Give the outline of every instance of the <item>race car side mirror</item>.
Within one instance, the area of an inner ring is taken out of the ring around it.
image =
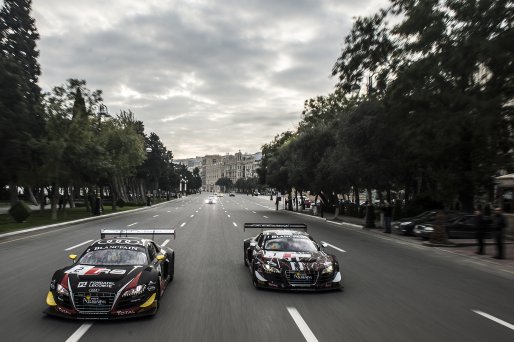
[[[165,256],[161,254],[158,254],[160,255],[156,255],[158,256],[156,257],[158,261],[161,261],[165,259]]]
[[[328,246],[329,245],[325,242],[321,241],[321,245],[323,248],[327,248]]]
[[[71,254],[68,256],[72,261],[73,259],[73,263],[75,263],[77,258],[77,255],[73,254]]]
[[[250,245],[250,247],[256,247],[257,245],[257,243],[255,242],[251,242]]]

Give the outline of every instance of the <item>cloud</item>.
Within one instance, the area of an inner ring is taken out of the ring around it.
[[[254,153],[281,132],[294,129],[300,120],[304,101],[309,98],[330,93],[336,81],[328,77],[341,48],[344,37],[351,27],[353,16],[371,14],[387,4],[387,0],[351,1],[290,0],[286,1],[256,0],[192,0],[184,1],[70,0],[66,1],[46,0],[33,2],[33,13],[41,38],[38,45],[41,53],[40,62],[42,67],[41,86],[47,91],[71,78],[86,79],[89,89],[102,89],[105,103],[112,114],[130,108],[138,120],[144,121],[146,133],[155,132],[176,158],[180,158],[239,151]]]

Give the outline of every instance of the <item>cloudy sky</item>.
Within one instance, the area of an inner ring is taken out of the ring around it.
[[[38,44],[42,69],[41,86],[46,92],[70,78],[86,79],[89,89],[102,89],[110,114],[116,114],[122,109],[132,109],[137,119],[144,122],[146,133],[155,132],[177,159],[214,154],[234,153],[238,151],[253,153],[279,133],[295,129],[300,120],[304,101],[318,95],[328,95],[336,82],[330,76],[331,69],[341,50],[343,39],[350,30],[353,17],[368,15],[387,5],[387,0],[131,0],[34,0],[32,10],[41,39]]]

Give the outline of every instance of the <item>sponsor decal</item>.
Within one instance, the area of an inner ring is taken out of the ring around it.
[[[297,272],[295,272],[294,277],[295,279],[300,280],[311,280],[312,278],[312,276],[307,275],[303,273]]]
[[[87,290],[91,293],[96,293],[100,292],[100,289],[98,288],[94,288]]]
[[[83,298],[83,302],[84,304],[97,305],[106,305],[107,303],[108,302],[104,299],[98,298],[99,297],[94,297],[89,294],[88,294],[84,297]]]
[[[57,306],[56,309],[58,311],[65,314],[70,315],[74,314],[76,312],[73,310],[67,309],[63,307],[59,306]]]
[[[113,274],[122,275],[126,273],[126,271],[122,269],[117,269],[101,268],[93,266],[82,265],[78,265],[73,267],[65,272],[66,274],[89,275]]]
[[[93,250],[95,251],[100,250],[113,249],[126,250],[130,250],[137,251],[141,249],[139,248],[134,246],[116,245],[112,245],[108,246],[102,246],[94,247]]]
[[[79,288],[87,288],[85,287],[94,288],[112,288],[115,284],[115,282],[109,281],[91,281],[89,282],[85,281],[83,282],[79,282],[77,286]],[[91,290],[90,290],[90,292],[95,292]]]
[[[92,288],[112,288],[115,284],[114,282],[106,281],[93,281],[89,282],[89,287]]]
[[[118,310],[113,312],[114,315],[124,316],[125,315],[135,314],[137,312],[137,308],[133,308],[135,309],[122,310]]]

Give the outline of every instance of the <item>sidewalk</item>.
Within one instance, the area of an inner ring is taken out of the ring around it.
[[[473,258],[476,261],[488,262],[514,269],[514,241],[511,236],[505,242],[505,259],[496,259],[492,257],[496,254],[496,247],[493,239],[487,239],[485,242],[485,250],[486,254],[482,255],[475,254],[478,248],[477,240],[473,239],[448,239],[451,245],[443,246],[438,246],[432,245],[428,242],[414,236],[407,236],[398,234],[394,231],[390,234],[384,233],[384,228],[378,227],[379,223],[375,222],[378,228],[364,228],[365,219],[345,216],[339,216],[336,220],[333,213],[325,213],[324,218],[327,222],[331,222],[340,225],[344,225],[353,229],[365,231],[376,236],[385,237],[408,243],[435,248],[441,248],[456,254]],[[312,209],[307,209],[302,211],[298,211],[299,214],[314,216]],[[316,216],[320,219],[322,217]]]

